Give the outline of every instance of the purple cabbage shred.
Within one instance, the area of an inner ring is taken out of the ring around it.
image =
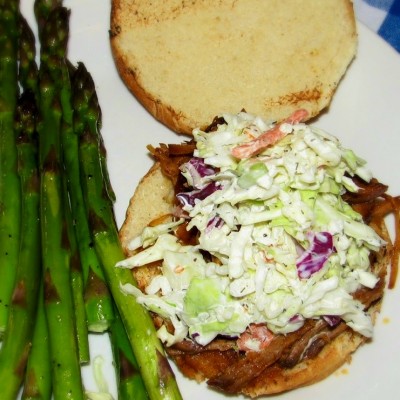
[[[189,173],[192,179],[195,188],[199,188],[198,184],[200,183],[202,178],[206,176],[210,176],[215,174],[215,169],[205,163],[203,158],[193,157],[189,161],[182,165],[181,169],[184,170],[186,169]]]
[[[328,232],[319,232],[317,233],[312,233],[309,238],[310,244],[309,248],[304,251],[297,261],[296,264],[298,275],[301,279],[305,279],[309,277],[320,270],[328,259],[331,254],[334,250],[333,240],[333,236]]]
[[[203,200],[210,195],[216,191],[221,189],[220,185],[215,182],[211,182],[203,188],[201,189],[196,189],[192,191],[188,192],[182,192],[177,194],[177,198],[183,206],[185,206],[189,205],[193,207],[195,204],[195,200]]]
[[[209,220],[206,227],[206,234],[215,228],[217,228],[217,229],[223,226],[224,225],[224,221],[221,217],[217,216],[215,216]]]
[[[329,326],[334,327],[338,325],[341,321],[342,320],[340,316],[332,315],[326,315],[322,317],[327,322]]]

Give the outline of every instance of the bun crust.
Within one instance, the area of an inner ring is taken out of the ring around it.
[[[279,393],[315,383],[327,377],[344,364],[350,361],[352,355],[361,344],[365,343],[366,338],[348,328],[344,330],[324,347],[314,358],[301,361],[292,368],[281,367],[276,363],[267,368],[245,386],[240,389],[242,393],[251,397]],[[163,175],[159,162],[155,164],[139,184],[130,202],[125,221],[120,231],[120,239],[127,255],[130,255],[128,244],[131,238],[140,233],[142,229],[152,221],[162,216],[172,212],[173,187],[171,181]],[[235,351],[206,351],[195,354],[167,348],[166,350],[185,376],[198,381],[212,380],[222,371],[226,371],[236,359]],[[374,266],[374,270],[379,276],[384,277],[390,256],[390,245],[378,254]],[[139,286],[147,284],[152,272],[145,267],[134,269]],[[369,310],[373,318],[380,308],[380,301],[371,306]],[[381,236],[390,243],[389,237],[385,226],[379,226]]]
[[[260,1],[256,0],[174,0],[150,2],[142,0],[113,0],[111,15],[111,45],[116,65],[122,79],[135,96],[154,117],[178,133],[191,134],[195,127],[204,128],[215,115],[223,113],[236,113],[244,109],[249,113],[269,119],[282,119],[299,108],[308,109],[311,118],[328,106],[335,90],[356,52],[357,38],[352,0],[287,0],[283,2],[279,0]]]
[[[125,220],[119,232],[121,243],[126,252],[128,245],[130,239],[136,236],[153,220],[161,216],[172,212],[172,202],[174,194],[173,187],[170,180],[161,173],[160,163],[155,163],[141,180],[138,185],[133,196],[130,201],[126,214]]]
[[[275,394],[316,383],[326,378],[351,359],[351,356],[365,340],[361,335],[348,330],[343,333],[323,349],[316,358],[301,362],[291,369],[276,368],[269,369],[267,373],[262,374],[253,381],[251,386],[245,388],[245,394],[255,397],[265,394]]]

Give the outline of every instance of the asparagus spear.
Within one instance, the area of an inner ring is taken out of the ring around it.
[[[21,181],[22,203],[20,255],[16,275],[16,284],[13,293],[3,346],[0,352],[0,381],[4,383],[2,390],[2,397],[11,399],[15,398],[23,379],[27,360],[30,349],[38,296],[39,281],[41,270],[39,203],[39,179],[37,161],[37,145],[36,126],[37,112],[35,91],[37,93],[37,66],[35,60],[35,41],[32,31],[24,18],[20,15],[19,22],[19,79],[24,91],[18,102],[15,129],[17,139],[18,171]]]
[[[80,169],[78,157],[79,150],[78,137],[73,128],[73,111],[71,101],[71,89],[69,79],[64,79],[63,90],[63,113],[65,122],[69,128],[62,134],[62,148],[66,173],[68,178],[68,187],[71,199],[72,214],[75,221],[79,221],[79,223],[75,223],[75,229],[83,271],[83,278],[85,285],[85,304],[88,329],[93,332],[102,332],[109,328],[110,324],[114,317],[113,312],[113,303],[96,253],[94,249],[86,214],[80,179]],[[66,76],[67,70],[72,71],[71,66],[64,69],[64,76]],[[74,77],[76,73],[74,70]]]
[[[30,342],[35,318],[38,292],[38,282],[41,270],[40,243],[39,202],[40,197],[39,188],[39,179],[37,165],[37,150],[35,133],[36,104],[32,92],[24,92],[18,104],[17,112],[18,156],[19,174],[21,178],[22,194],[22,218],[20,254],[16,277],[16,283],[12,298],[7,326],[4,337],[4,341],[0,353],[0,382],[2,382],[2,398],[11,400],[15,398],[19,390],[23,377],[30,346]]]
[[[44,306],[44,295],[43,282],[41,279],[39,290],[37,310],[35,325],[33,332],[32,345],[28,359],[23,387],[22,400],[50,400],[52,393],[51,366],[49,343],[49,337],[46,316]]]
[[[43,28],[41,40],[42,40],[41,63],[39,74],[40,86],[40,101],[41,121],[38,128],[39,134],[39,146],[41,173],[41,218],[45,308],[48,325],[53,385],[53,394],[56,399],[84,399],[76,338],[73,303],[70,284],[70,270],[69,243],[65,221],[65,206],[62,194],[60,130],[62,114],[58,84],[61,80],[61,72],[59,60],[57,56],[60,46],[65,46],[64,42],[68,40],[68,32],[59,29],[63,24],[58,14],[59,10],[55,9],[49,15]]]
[[[82,264],[78,248],[72,212],[71,207],[70,194],[68,189],[69,185],[67,173],[64,168],[62,173],[63,187],[63,193],[66,216],[66,222],[70,247],[70,266],[72,295],[75,313],[75,320],[79,357],[80,364],[88,363],[90,360],[89,347],[88,330],[86,318],[84,295],[84,285],[82,269]],[[72,110],[70,104],[70,83],[69,70],[64,57],[60,57],[60,64],[62,80],[62,85],[60,93],[62,108],[62,116],[61,138],[73,134]],[[65,168],[65,161],[63,158],[63,163]],[[67,11],[64,9],[63,15]],[[69,23],[66,18],[65,23]]]
[[[10,302],[14,286],[19,247],[21,212],[21,201],[20,184],[17,169],[17,151],[14,132],[14,117],[18,92],[17,73],[18,10],[19,4],[17,0],[7,0],[0,8],[0,277],[0,339],[6,327]]]
[[[34,12],[36,19],[38,27],[39,39],[42,40],[42,34],[43,28],[51,11],[58,7],[62,6],[62,0],[35,0],[34,5]]]
[[[151,317],[143,307],[137,303],[134,297],[124,294],[121,290],[121,285],[128,283],[134,285],[136,284],[130,270],[115,268],[115,264],[125,257],[120,244],[112,206],[106,190],[106,180],[103,174],[103,165],[99,156],[99,146],[97,125],[91,124],[86,124],[80,138],[80,157],[82,176],[82,182],[90,225],[92,230],[95,247],[100,259],[115,302],[129,338],[133,351],[138,362],[146,389],[151,399],[180,399],[181,397],[173,372],[169,365],[162,346],[157,336]],[[89,103],[90,107],[98,108],[96,93],[93,89]]]
[[[139,367],[132,351],[132,349],[119,313],[116,310],[115,319],[111,327],[110,334],[111,341],[116,369],[118,393],[118,399],[123,400],[135,399],[140,400],[145,400],[149,398],[141,376],[139,372]]]
[[[11,332],[10,325],[7,332],[10,338],[26,335],[31,338],[30,349],[24,376],[24,388],[22,396],[23,400],[32,399],[50,399],[51,395],[50,362],[48,344],[47,324],[44,313],[42,280],[40,276],[41,270],[41,258],[40,235],[39,206],[39,190],[34,197],[30,196],[22,199],[24,205],[30,197],[32,206],[35,200],[38,202],[35,209],[37,218],[27,216],[27,208],[23,207],[23,227],[28,225],[35,226],[38,231],[32,232],[25,240],[31,240],[31,255],[22,247],[19,269],[23,266],[31,270],[25,271],[28,275],[27,281],[34,286],[32,292],[27,291],[26,312],[18,312],[29,318],[21,324],[15,319],[16,332]],[[35,38],[26,20],[20,14],[19,23],[20,32],[19,37],[19,81],[36,108],[38,96],[38,69],[35,59],[36,55]],[[31,130],[30,141],[22,146],[23,142],[18,145],[20,155],[23,148],[28,149],[29,160],[35,156],[36,160],[36,173],[38,178],[37,161],[37,137]],[[16,346],[15,340],[10,339],[10,343]],[[22,230],[22,244],[24,241],[24,230]],[[10,313],[13,315],[13,306]],[[37,118],[32,118],[35,123]],[[3,382],[8,382],[6,377]],[[21,167],[25,164],[20,162]],[[31,256],[31,260],[26,258]],[[33,309],[35,315],[33,319]],[[4,346],[6,347],[6,340]]]
[[[83,294],[83,289],[84,285],[83,280],[81,259],[78,250],[77,242],[71,208],[68,188],[69,184],[66,172],[63,168],[62,174],[63,192],[63,198],[65,206],[65,212],[70,254],[69,253],[71,280],[72,296],[75,313],[75,322],[80,363],[88,363],[90,358],[89,353],[88,331],[86,320],[86,315]],[[59,95],[62,108],[61,138],[71,135],[73,130],[70,83],[69,70],[66,61],[66,55],[68,38],[69,12],[66,8],[60,7],[54,7],[47,15],[46,21],[50,20],[49,25],[58,31],[49,33],[49,37],[55,37],[58,39],[52,44],[51,49],[46,49],[58,64],[56,73],[54,75],[56,80],[59,76],[61,80],[57,82],[60,87]],[[46,31],[46,27],[44,25],[41,32]],[[37,1],[36,6],[41,5]],[[58,21],[57,26],[54,21]],[[63,158],[62,153],[59,157]]]
[[[84,287],[81,262],[78,250],[73,222],[72,212],[70,205],[67,181],[64,171],[63,176],[63,190],[66,218],[66,223],[68,234],[68,238],[70,245],[70,264],[71,280],[72,296],[75,314],[75,320],[79,359],[80,363],[83,364],[90,362],[89,345],[84,299],[83,295]],[[64,124],[62,131],[71,129]]]
[[[68,166],[65,162],[65,154],[62,153],[63,163],[63,192],[66,215],[66,221],[70,246],[70,260],[71,282],[72,294],[74,306],[77,339],[80,363],[83,364],[90,361],[88,331],[86,316],[84,296],[84,284],[81,258],[79,253],[71,206],[71,202],[69,190],[68,171]],[[63,153],[63,148],[64,138],[74,134],[72,117],[73,111],[71,107],[70,84],[69,68],[64,57],[60,59],[60,64],[62,79],[62,87],[60,93],[63,113],[61,135],[61,152]]]
[[[35,37],[29,25],[24,17],[20,13],[19,20],[19,45],[18,47],[19,51],[18,56],[19,62],[18,79],[25,91],[29,90],[35,95],[35,102],[37,101],[38,91],[38,67],[36,61],[36,50]]]
[[[90,74],[88,74],[83,64],[81,67],[81,73],[77,72],[76,79],[73,86],[80,87],[76,94],[77,98],[74,105],[75,107],[80,109],[80,113],[83,117],[81,123],[85,123],[89,124],[93,132],[101,132],[102,116],[101,109],[96,98],[92,104],[89,104],[92,94],[95,90],[94,82]],[[99,146],[99,155],[102,168],[105,187],[106,192],[110,202],[114,203],[116,198],[111,183],[108,172],[106,159],[107,157],[105,145],[101,134],[97,134],[97,138]],[[78,64],[78,71],[80,69]]]

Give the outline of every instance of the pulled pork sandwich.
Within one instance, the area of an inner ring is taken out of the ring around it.
[[[299,110],[280,123],[269,123],[245,112],[219,116],[206,130],[194,129],[192,140],[178,145],[161,145],[157,148],[148,147],[157,162],[141,181],[131,201],[120,236],[127,255],[116,267],[131,268],[137,279],[137,287],[125,285],[121,288],[151,311],[161,340],[183,374],[198,381],[206,380],[211,387],[232,394],[244,394],[252,397],[286,391],[316,382],[326,377],[347,361],[355,350],[373,336],[373,324],[387,285],[394,286],[397,260],[388,268],[398,251],[397,239],[392,245],[383,218],[393,211],[398,216],[399,199],[387,195],[387,186],[374,179],[363,160],[327,132],[301,122],[307,119],[307,111]]]

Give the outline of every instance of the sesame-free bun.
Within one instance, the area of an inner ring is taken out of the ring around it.
[[[237,113],[243,109],[252,114],[279,120],[300,108],[307,109],[311,118],[327,107],[343,75],[356,53],[357,37],[353,5],[351,0],[170,0],[113,0],[110,25],[111,46],[116,65],[122,80],[141,103],[153,116],[175,132],[189,134],[197,127],[205,127],[217,113]]]

